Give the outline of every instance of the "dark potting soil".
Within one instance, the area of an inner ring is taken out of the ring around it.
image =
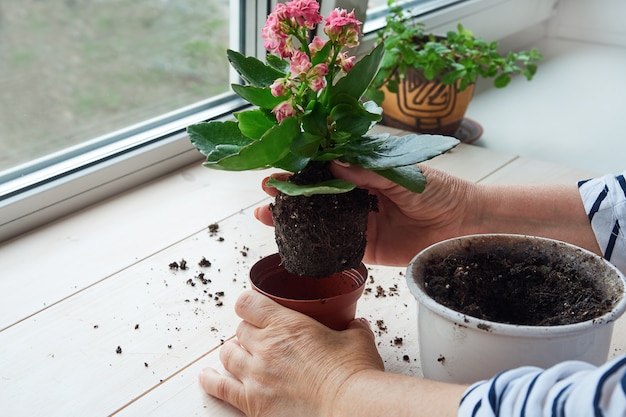
[[[285,269],[294,274],[315,277],[326,277],[347,269],[358,268],[362,261],[366,243],[367,220],[369,212],[377,209],[377,200],[364,189],[356,188],[350,192],[337,194],[325,194],[306,196],[290,196],[280,193],[270,207],[274,218],[276,243]],[[307,184],[334,179],[327,163],[310,163],[303,171],[292,176],[290,180],[297,184]]]
[[[497,322],[524,325],[549,326],[570,324],[588,320],[601,316],[609,311],[614,301],[606,298],[596,287],[591,279],[581,276],[575,268],[550,266],[548,260],[532,257],[516,262],[489,254],[474,254],[465,256],[452,255],[429,264],[426,268],[426,292],[438,302],[454,310],[473,317]]]

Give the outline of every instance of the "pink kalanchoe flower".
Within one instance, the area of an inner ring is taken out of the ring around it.
[[[272,13],[271,14],[276,16],[279,20],[286,20],[290,18],[290,13],[289,9],[287,5],[283,3],[277,3]]]
[[[281,22],[274,13],[273,13],[268,16],[265,26],[262,30],[262,38],[265,40],[264,45],[265,49],[273,53],[278,51],[283,48],[286,42],[287,36],[282,32],[281,27]]]
[[[274,97],[279,97],[285,95],[288,90],[289,86],[289,82],[288,80],[284,78],[280,78],[270,85],[270,89],[271,93]]]
[[[313,70],[317,76],[322,77],[326,76],[328,73],[328,64],[324,63],[320,63],[313,68]]]
[[[294,116],[296,112],[291,102],[285,101],[272,108],[272,112],[275,116],[279,124],[281,122],[286,118]]]
[[[319,37],[315,35],[312,41],[309,45],[309,49],[311,53],[312,57],[313,56],[318,52],[325,46],[327,42],[323,40]]]
[[[346,10],[340,9],[334,9],[326,19],[326,24],[323,30],[333,43],[349,47],[354,47],[358,45],[358,38],[361,33],[360,28],[361,22],[355,18],[354,11],[348,13]]]
[[[311,30],[324,19],[319,13],[319,3],[315,0],[293,0],[286,3],[287,15],[294,20],[295,23],[299,26]]]
[[[328,65],[325,63],[321,63],[310,69],[307,75],[307,78],[309,86],[313,91],[318,92],[322,90],[326,86],[326,81],[325,77],[328,73]]]
[[[341,68],[344,73],[348,73],[354,66],[356,57],[354,56],[349,56],[347,53],[343,52],[339,53],[337,58],[338,64]]]
[[[324,77],[316,77],[314,78],[313,78],[309,81],[309,85],[312,91],[317,92],[321,91],[325,86],[326,85],[326,81]]]
[[[305,74],[311,67],[311,62],[307,54],[299,50],[294,52],[291,58],[290,70],[295,78],[301,74]]]

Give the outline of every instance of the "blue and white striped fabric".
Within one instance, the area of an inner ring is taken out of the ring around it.
[[[626,356],[622,356],[600,367],[596,367],[585,362],[571,361],[559,364],[545,370],[534,367],[523,367],[502,372],[490,380],[476,383],[467,390],[461,402],[458,417],[530,416],[535,417],[558,417],[585,416],[624,417],[626,413]]]
[[[597,240],[605,258],[618,267],[626,275],[626,236],[624,228],[626,228],[626,187],[625,172],[617,176],[609,175],[586,181],[581,181],[578,185],[585,209],[588,215]]]
[[[545,416],[556,417],[587,416],[626,417],[626,354],[600,367],[581,362],[571,361],[561,363],[545,370],[534,367],[522,367],[505,371],[486,381],[477,382],[466,391],[459,408],[459,417],[524,416],[541,417]],[[625,172],[617,176],[609,175],[586,181],[581,181],[578,185],[580,194],[597,240],[605,258],[626,273],[626,188]]]

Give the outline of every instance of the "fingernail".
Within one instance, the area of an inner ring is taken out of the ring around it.
[[[359,318],[358,320],[368,328],[371,329],[371,327],[370,323],[367,319],[363,318]]]
[[[259,219],[259,215],[258,214],[260,209],[261,208],[257,207],[254,209],[254,213],[253,213],[255,218],[258,219]]]
[[[332,162],[340,166],[347,167],[351,166],[350,165],[349,163],[340,161],[336,159],[332,160]]]

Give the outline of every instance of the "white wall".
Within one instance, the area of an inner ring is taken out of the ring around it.
[[[559,0],[556,6],[556,14],[550,22],[548,29],[549,35],[558,38],[571,39],[623,46],[626,46],[626,1],[622,0]]]

